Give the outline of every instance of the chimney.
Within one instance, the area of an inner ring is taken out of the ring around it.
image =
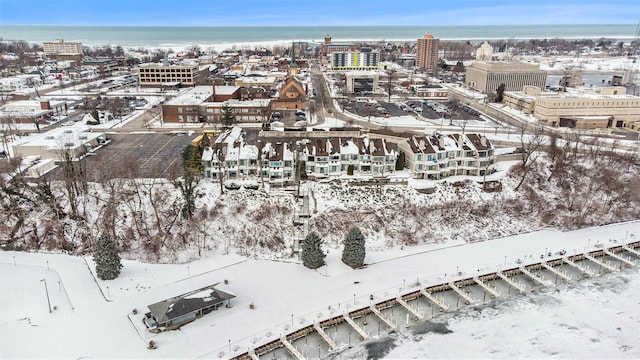
[[[439,148],[444,149],[445,145],[444,136],[440,136],[438,139],[438,144]]]
[[[458,134],[457,139],[457,144],[460,149],[462,149],[464,144],[463,136],[465,135]]]
[[[487,147],[487,140],[486,135],[485,137],[484,135],[480,137],[480,141],[482,146],[485,147]]]

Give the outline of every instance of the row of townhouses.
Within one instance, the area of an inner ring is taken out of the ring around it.
[[[423,136],[377,133],[350,128],[338,129],[288,132],[264,131],[253,145],[244,142],[244,133],[239,126],[222,133],[211,145],[203,151],[202,160],[205,178],[220,179],[220,173],[226,179],[237,179],[261,177],[266,181],[275,183],[293,181],[296,167],[303,162],[308,176],[314,179],[337,177],[351,172],[355,175],[384,176],[394,174],[396,161],[400,152],[404,152],[409,170],[415,178],[436,180],[456,175],[483,176],[495,162],[494,147],[486,137],[476,134],[462,134]]]

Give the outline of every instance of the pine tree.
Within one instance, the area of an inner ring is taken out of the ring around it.
[[[122,266],[120,257],[114,240],[108,235],[101,235],[97,242],[95,251],[94,252],[94,261],[96,265],[96,272],[98,277],[103,280],[109,280],[117,278],[119,276]]]
[[[342,256],[342,260],[345,264],[354,268],[360,267],[364,263],[365,253],[365,239],[362,233],[359,228],[353,227],[348,233],[344,242],[344,247]]]
[[[302,251],[301,256],[304,266],[311,269],[316,269],[320,267],[325,264],[324,258],[325,260],[326,254],[321,250],[322,240],[318,234],[314,232],[310,232],[303,241],[302,246]]]
[[[506,85],[503,83],[501,83],[498,88],[497,87],[496,94],[497,94],[495,100],[496,103],[501,103],[503,100],[504,92],[506,88]]]
[[[404,152],[401,151],[397,157],[395,166],[395,170],[398,171],[404,170],[405,164],[405,156]]]
[[[234,126],[236,122],[236,118],[233,114],[233,110],[228,104],[224,104],[222,108],[223,112],[223,116],[221,120],[222,125],[224,129],[228,129]]]

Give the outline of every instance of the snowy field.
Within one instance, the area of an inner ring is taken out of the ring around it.
[[[247,259],[236,255],[220,255],[185,264],[159,265],[126,260],[120,278],[112,281],[95,281],[91,259],[56,254],[0,252],[1,287],[12,291],[1,291],[0,358],[159,358],[230,357],[246,351],[248,347],[275,339],[288,330],[291,323],[300,326],[331,316],[327,309],[347,309],[368,304],[371,294],[376,299],[391,297],[417,281],[426,286],[449,280],[457,270],[464,276],[478,272],[490,272],[519,260],[532,262],[546,251],[555,253],[564,250],[570,255],[591,248],[640,239],[640,221],[567,232],[548,230],[474,243],[452,242],[367,252],[365,269],[353,270],[340,262],[340,251],[330,249],[325,266],[314,272],[292,262]],[[454,314],[447,314],[434,320],[445,322],[450,334],[399,332],[388,358],[458,357],[590,357],[639,357],[640,349],[632,340],[636,339],[640,310],[637,305],[640,286],[640,277],[636,268],[627,272],[611,274],[582,283],[563,285],[558,293],[550,289]],[[227,279],[225,288],[237,295],[232,308],[215,311],[177,330],[154,335],[145,331],[141,321],[147,305]],[[336,358],[365,357],[363,348],[353,348],[354,354],[338,354]],[[150,339],[158,344],[158,349],[149,350],[145,347]],[[43,280],[45,278],[52,308],[50,314]]]

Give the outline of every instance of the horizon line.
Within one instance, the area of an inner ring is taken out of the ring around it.
[[[154,27],[177,28],[187,28],[204,27],[208,28],[243,27],[279,27],[283,28],[290,27],[343,27],[347,28],[364,27],[427,27],[431,26],[438,27],[482,26],[491,27],[533,26],[590,26],[597,25],[601,26],[612,25],[637,25],[634,23],[575,23],[553,24],[544,23],[520,24],[430,24],[426,25],[422,24],[402,25],[389,24],[383,25],[121,25],[112,25],[104,24],[100,25],[76,24],[27,24],[5,23],[0,23],[0,26],[38,26],[71,27]]]

